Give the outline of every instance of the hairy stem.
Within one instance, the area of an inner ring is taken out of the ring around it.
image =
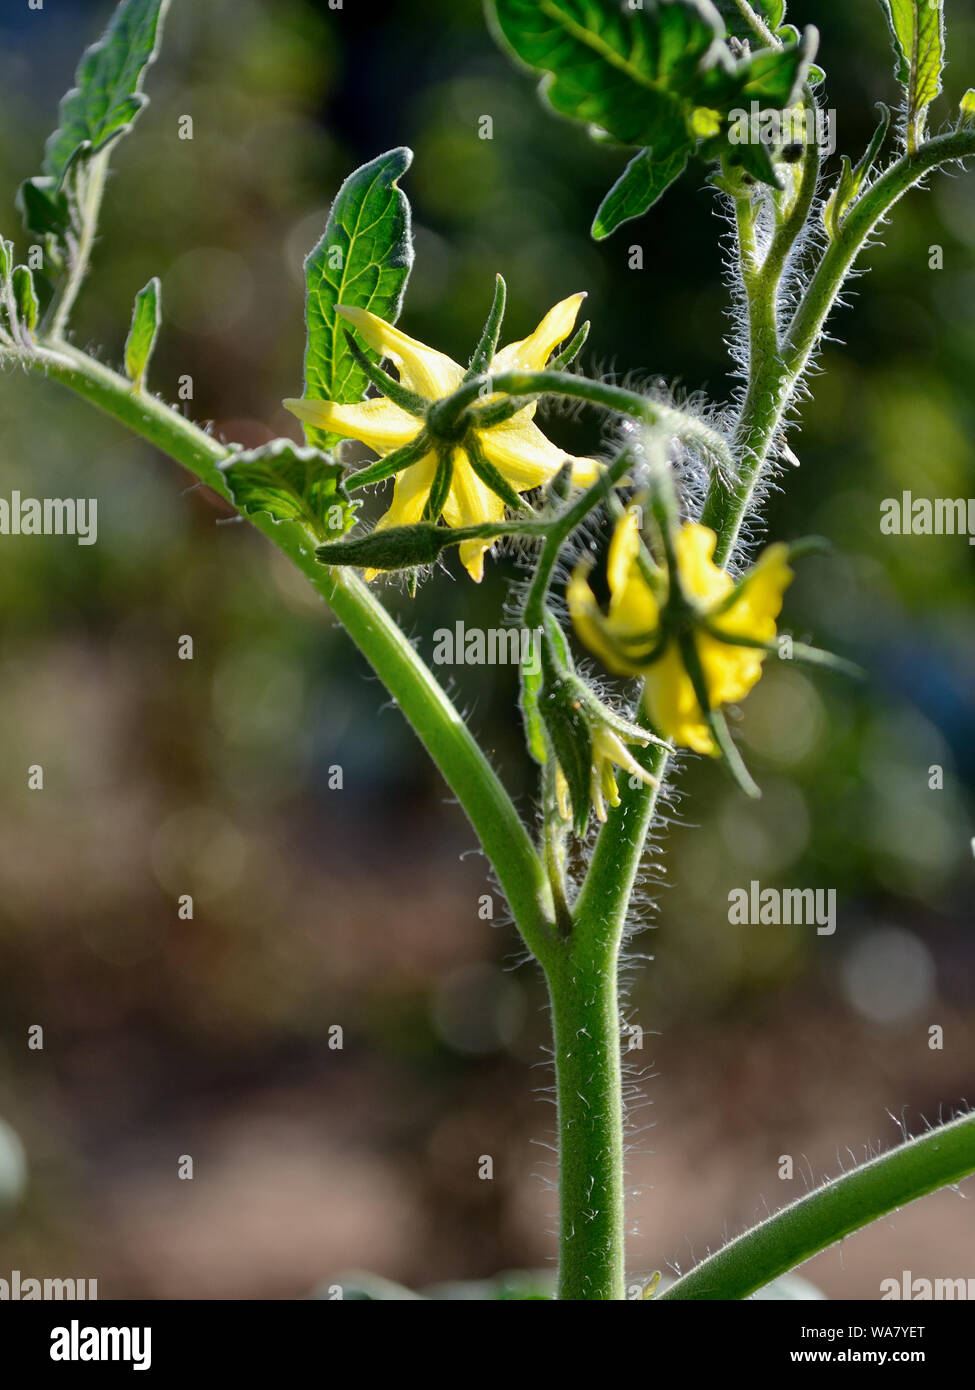
[[[808,1194],[712,1254],[658,1297],[664,1300],[741,1300],[851,1233],[902,1206],[941,1187],[955,1183],[975,1171],[975,1115],[965,1116],[912,1140]]]
[[[715,562],[725,565],[733,554],[783,416],[819,342],[823,328],[853,264],[869,238],[903,194],[937,166],[975,155],[975,130],[967,129],[932,138],[911,154],[901,158],[863,192],[847,216],[836,239],[829,242],[775,354],[760,353],[750,376],[749,386],[736,433],[736,452],[740,460],[735,476],[729,480],[715,472],[701,518],[719,534]],[[767,298],[770,287],[759,282],[759,294]]]
[[[549,960],[545,968],[552,1004],[557,1079],[560,1168],[560,1254],[558,1296],[559,1300],[618,1301],[625,1297],[623,1138],[617,969],[615,948],[580,953],[577,944],[566,942],[555,960]]]
[[[94,157],[84,174],[83,186],[78,189],[81,197],[79,235],[66,281],[56,294],[51,306],[51,336],[55,341],[62,338],[72,309],[87,275],[96,233],[111,151],[107,148]]]

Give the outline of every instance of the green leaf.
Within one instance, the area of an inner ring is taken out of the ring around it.
[[[6,281],[10,275],[13,265],[13,253],[14,249],[12,243],[0,237],[0,281]]]
[[[161,319],[160,312],[160,298],[161,288],[159,278],[154,276],[136,296],[131,326],[124,350],[125,370],[137,389],[142,388],[148,366],[155,344]]]
[[[11,281],[15,305],[19,320],[27,328],[28,332],[33,333],[38,320],[38,301],[31,271],[27,266],[19,265],[13,270]]]
[[[84,53],[76,75],[76,85],[63,98],[60,108],[60,125],[47,142],[43,172],[59,181],[80,149],[92,156],[129,129],[147,100],[141,89],[144,73],[156,55],[161,25],[169,0],[121,0],[102,38]]]
[[[397,319],[413,260],[409,202],[398,186],[398,180],[411,165],[412,151],[397,147],[358,169],[342,185],[332,205],[324,234],[305,262],[307,341],[305,359],[305,399],[325,399],[341,403],[354,403],[363,397],[369,380],[350,350],[344,334],[349,325],[335,312],[338,304],[364,308],[391,323]],[[308,441],[327,448],[342,436],[306,425]],[[365,355],[374,362],[379,356],[370,348]]]
[[[235,455],[224,467],[226,482],[235,506],[245,514],[267,513],[275,522],[297,522],[317,540],[344,534],[354,522],[357,503],[350,500],[342,482],[343,468],[328,455],[316,449],[302,447],[287,439],[278,439],[260,448]]]
[[[685,147],[677,150],[668,160],[656,161],[651,150],[643,149],[630,162],[623,173],[604,198],[596,214],[591,231],[592,238],[599,240],[606,238],[623,223],[641,216],[653,206],[670,185],[683,173],[693,146],[690,140]]]
[[[943,0],[881,0],[890,31],[896,57],[895,74],[906,90],[907,106],[907,141],[909,150],[923,137],[927,106],[941,93],[941,77],[944,65],[944,23]]]
[[[522,62],[546,75],[541,90],[555,112],[585,122],[623,144],[644,147],[644,161],[672,166],[682,153],[685,159],[704,139],[709,156],[719,158],[726,149],[725,135],[733,112],[748,110],[753,100],[763,109],[781,109],[795,102],[816,47],[816,30],[808,30],[800,42],[733,55],[721,16],[710,0],[659,0],[636,7],[613,0],[494,0],[496,26],[504,42]],[[767,182],[777,182],[769,160],[755,157],[749,160]],[[622,203],[637,202],[636,172],[633,183],[613,191]],[[662,172],[652,182],[664,187]]]

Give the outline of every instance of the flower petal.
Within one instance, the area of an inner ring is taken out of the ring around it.
[[[464,370],[448,356],[424,345],[365,309],[339,305],[337,310],[375,351],[392,360],[398,369],[403,385],[432,401],[440,399],[452,393],[463,382]]]
[[[603,663],[614,674],[629,676],[640,674],[640,668],[626,659],[625,652],[617,646],[610,623],[601,611],[587,579],[584,566],[580,565],[575,568],[566,587],[566,597],[571,619],[580,639]]]
[[[638,508],[630,508],[614,529],[607,556],[607,579],[610,591],[609,622],[620,635],[627,636],[652,633],[659,624],[659,605],[637,564],[640,542],[640,513]]]
[[[453,528],[501,520],[504,516],[504,502],[478,478],[471,467],[463,450],[454,450],[454,470],[450,491],[442,513],[449,527]],[[480,582],[483,576],[483,558],[493,542],[489,540],[463,541],[459,549],[461,562],[475,581]]]
[[[372,399],[354,404],[341,404],[329,401],[288,398],[282,404],[300,420],[344,437],[361,441],[381,454],[389,453],[414,439],[420,431],[421,422],[404,410],[385,398]]]
[[[525,491],[549,482],[567,461],[573,461],[572,482],[580,486],[587,486],[598,478],[602,467],[594,460],[572,456],[551,442],[523,411],[511,419],[479,433],[478,437],[487,457],[517,490]]]
[[[510,344],[497,353],[491,365],[492,373],[518,368],[528,370],[539,370],[543,368],[557,345],[567,338],[574,328],[580,307],[585,297],[585,293],[578,293],[559,302],[545,316],[531,335],[524,339]]]
[[[717,754],[717,749],[675,642],[670,642],[661,658],[647,670],[643,696],[643,701],[651,722],[658,734],[673,741],[675,745],[713,756]]]
[[[723,632],[768,642],[775,637],[777,619],[781,611],[784,593],[795,575],[788,564],[788,547],[782,543],[775,543],[764,550],[755,564],[745,577],[735,598],[726,611],[712,619],[712,624]]]
[[[674,544],[681,577],[686,593],[711,605],[726,597],[735,584],[730,576],[713,563],[713,556],[716,544],[716,536],[714,531],[697,523],[687,523],[681,527],[674,539]]]

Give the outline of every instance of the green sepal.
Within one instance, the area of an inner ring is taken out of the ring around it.
[[[358,503],[350,499],[343,483],[343,468],[329,455],[313,448],[302,447],[287,439],[278,439],[256,449],[235,454],[223,467],[224,476],[234,504],[245,514],[267,513],[275,522],[297,522],[318,541],[344,534],[354,523]]]
[[[825,225],[832,239],[836,241],[853,203],[859,194],[876,161],[887,135],[891,120],[891,110],[883,103],[876,103],[881,115],[878,125],[867,149],[855,168],[846,154],[841,157],[841,172],[836,186],[826,203],[823,212]]]
[[[438,448],[438,462],[433,484],[424,508],[424,520],[435,523],[439,519],[448,498],[454,475],[454,455],[453,448],[442,446]]]
[[[420,419],[425,418],[430,402],[422,396],[410,390],[370,359],[354,339],[352,332],[347,329],[344,336],[350,353],[366,377],[384,396],[402,409]]]
[[[573,827],[579,838],[585,835],[590,811],[592,755],[592,737],[587,711],[555,650],[550,633],[546,630],[540,641],[541,679],[537,694],[537,708],[553,753],[566,779],[572,811]]]
[[[487,457],[475,433],[471,432],[464,442],[464,446],[471,469],[479,479],[483,483],[510,508],[515,511],[523,511],[525,504],[520,495]]]
[[[539,706],[539,699],[542,683],[542,670],[540,661],[521,666],[521,686],[520,701],[529,752],[536,762],[543,765],[548,761],[548,745],[545,734],[545,725]],[[545,610],[546,628],[541,640],[551,643],[557,659],[568,672],[574,671],[570,649],[561,626],[550,612]]]
[[[488,371],[496,353],[506,305],[506,283],[501,275],[497,274],[493,301],[478,344],[471,358],[464,380],[468,381]]]
[[[153,277],[137,295],[134,304],[132,321],[124,351],[125,371],[136,389],[142,389],[148,367],[155,345],[161,320],[160,304],[161,286],[158,277]]]
[[[39,306],[31,270],[27,266],[19,265],[12,270],[11,283],[16,312],[20,323],[32,334],[35,330],[38,318]]]
[[[316,551],[317,558],[324,564],[390,571],[415,568],[434,564],[445,549],[460,542],[464,537],[455,530],[428,521],[411,525],[378,529],[368,534],[319,546]]]
[[[420,430],[415,438],[391,453],[376,460],[351,474],[347,481],[349,488],[354,490],[383,481],[419,461],[432,448],[432,442],[424,430]]]

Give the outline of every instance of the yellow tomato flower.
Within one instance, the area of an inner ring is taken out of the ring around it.
[[[570,612],[580,639],[616,674],[644,677],[643,703],[654,729],[677,745],[715,756],[719,751],[683,660],[676,627],[667,627],[669,582],[664,574],[656,591],[639,563],[640,540],[638,512],[632,508],[616,526],[608,554],[607,575],[610,598],[606,614],[600,609],[582,566],[577,567],[566,590]],[[780,543],[769,546],[736,587],[734,579],[714,564],[715,532],[699,523],[684,523],[673,537],[680,589],[687,603],[682,621],[695,644],[711,709],[743,699],[759,680],[766,653],[760,646],[740,646],[711,634],[765,645],[773,642],[784,593],[794,574],[788,565],[788,547]]]
[[[600,466],[593,460],[568,455],[549,440],[533,422],[536,406],[533,402],[506,421],[473,432],[485,457],[517,493],[525,492],[549,482],[567,461],[572,461],[572,482],[585,487],[597,478]],[[338,310],[370,347],[397,366],[401,384],[433,405],[454,393],[465,379],[465,370],[451,358],[415,340],[384,320],[361,308],[338,306]],[[384,457],[417,439],[426,423],[384,396],[348,405],[324,400],[287,400],[283,403],[301,420],[328,431],[359,440]],[[462,439],[445,444],[453,450],[453,476],[441,516],[453,528],[499,521],[504,517],[505,502],[480,479],[470,464]],[[543,369],[556,346],[571,334],[584,294],[575,294],[554,306],[530,336],[498,351],[487,370],[491,373],[518,369],[534,371]],[[437,448],[432,449],[396,475],[392,504],[377,527],[412,525],[421,521],[438,470]],[[460,545],[460,559],[476,582],[482,578],[484,553],[490,548],[491,540],[469,540]]]

